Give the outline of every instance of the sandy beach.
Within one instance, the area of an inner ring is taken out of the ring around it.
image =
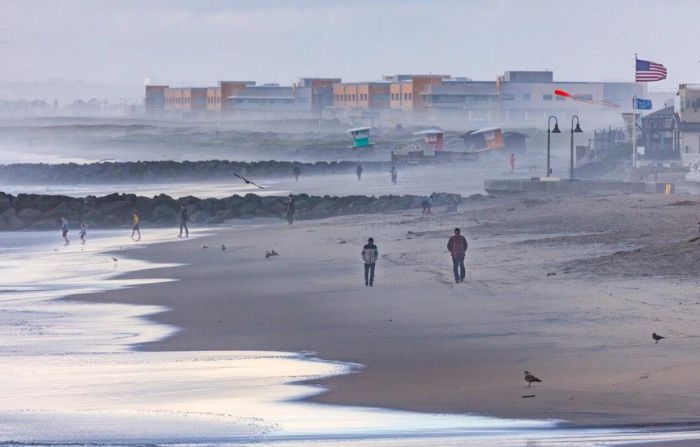
[[[227,350],[313,352],[321,359],[363,364],[354,374],[329,378],[317,383],[328,390],[313,399],[319,402],[444,413],[471,413],[514,418],[561,419],[578,426],[697,423],[700,384],[695,377],[700,361],[697,320],[700,315],[697,268],[700,257],[697,226],[700,204],[690,196],[612,195],[535,199],[520,197],[492,199],[462,207],[457,214],[435,208],[433,216],[420,216],[420,210],[381,215],[341,217],[289,225],[276,221],[250,221],[250,225],[212,230],[206,237],[156,245],[122,255],[181,266],[132,273],[127,278],[172,278],[176,281],[77,296],[70,300],[157,305],[170,309],[152,318],[180,328],[172,337],[137,347],[149,351],[206,351]],[[468,277],[463,284],[454,284],[446,242],[455,226],[461,227],[470,244],[467,256]],[[359,252],[367,237],[373,235],[381,253],[374,288],[364,287]],[[528,389],[522,377],[524,370],[532,371],[545,382]],[[656,345],[650,337],[653,331],[669,337]],[[275,249],[281,256],[265,260],[265,251]]]

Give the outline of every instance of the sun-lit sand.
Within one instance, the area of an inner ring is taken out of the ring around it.
[[[77,299],[152,304],[171,308],[155,319],[183,328],[175,336],[141,346],[144,350],[257,350],[312,351],[324,359],[359,363],[366,366],[359,373],[321,380],[330,391],[313,398],[319,402],[377,406],[432,412],[471,412],[502,417],[564,419],[575,425],[609,425],[696,422],[695,373],[700,358],[696,358],[697,279],[693,273],[699,255],[693,242],[697,206],[672,206],[680,197],[620,195],[539,200],[516,198],[488,201],[456,214],[439,211],[427,218],[414,211],[378,216],[353,216],[294,224],[268,224],[218,232],[201,240],[212,246],[225,242],[227,252],[200,250],[201,241],[178,241],[133,254],[153,261],[183,263],[182,267],[145,271],[133,277],[174,277],[179,281],[81,297]],[[470,242],[467,282],[454,286],[445,243],[454,226],[463,227]],[[367,290],[362,283],[359,249],[367,236],[373,235],[381,251],[375,287]],[[528,389],[522,378],[523,370],[532,371],[545,382]],[[657,345],[650,337],[653,331],[670,336]],[[281,257],[266,261],[264,251],[275,248]]]

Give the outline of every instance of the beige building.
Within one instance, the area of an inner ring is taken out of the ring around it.
[[[681,159],[684,165],[700,158],[700,84],[680,84],[674,108],[678,116],[678,133]]]

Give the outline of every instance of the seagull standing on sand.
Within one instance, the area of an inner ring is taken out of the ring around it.
[[[264,189],[264,187],[257,184],[241,176],[236,173],[233,173],[234,175],[242,180],[247,184],[251,184],[261,189]]]
[[[266,251],[265,259],[266,257],[266,259],[271,257],[278,256],[280,255],[274,250],[270,251]]]
[[[531,387],[532,383],[538,382],[542,382],[543,381],[528,371],[524,371],[524,380],[528,383],[528,387]]]
[[[221,251],[225,251],[226,250],[226,246],[223,244],[221,244]]]
[[[658,334],[654,332],[653,334],[652,332],[652,337],[656,344],[658,341],[667,338]]]

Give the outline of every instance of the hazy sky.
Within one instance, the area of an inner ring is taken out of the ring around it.
[[[700,82],[700,38],[700,1],[644,1],[464,0],[400,1],[364,0],[232,1],[139,0],[103,1],[87,0],[0,0],[0,53],[2,57],[0,80],[44,80],[54,78],[104,83],[143,84],[144,80],[175,85],[213,85],[219,80],[251,80],[288,84],[303,76],[336,76],[348,80],[372,80],[391,73],[442,73],[466,76],[479,80],[491,80],[507,69],[553,69],[556,80],[632,80],[634,54],[665,64],[669,71],[669,80],[649,85],[654,89],[675,90],[679,82]]]

